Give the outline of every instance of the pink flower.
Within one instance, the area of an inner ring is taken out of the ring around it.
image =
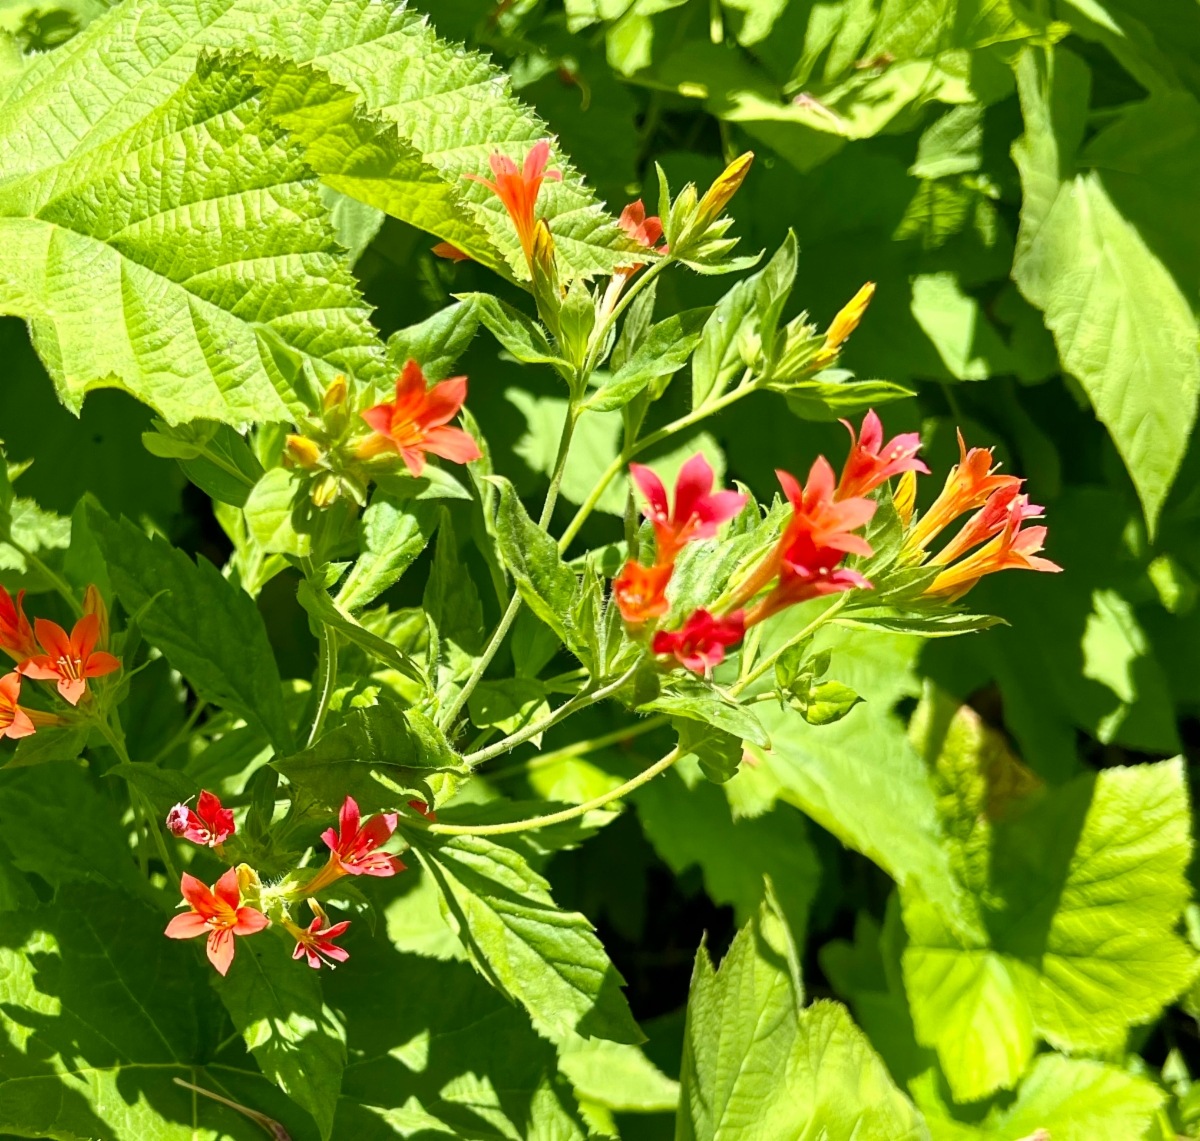
[[[398,858],[377,850],[395,831],[398,817],[396,813],[380,813],[371,818],[365,825],[361,825],[358,805],[352,797],[347,796],[341,809],[339,819],[340,831],[331,828],[322,834],[322,839],[331,850],[328,862],[305,887],[305,892],[310,895],[322,890],[344,875],[365,875],[377,877],[391,877],[406,868]]]
[[[720,525],[737,515],[746,504],[746,496],[737,492],[724,490],[713,493],[714,473],[704,456],[698,453],[687,461],[680,470],[675,488],[673,513],[669,508],[666,491],[659,477],[649,468],[636,464],[630,464],[631,475],[648,501],[644,513],[654,526],[657,542],[656,563],[661,566],[673,563],[675,556],[688,542],[715,537]]]
[[[379,404],[363,412],[362,417],[375,432],[356,449],[359,458],[370,459],[387,452],[398,452],[413,476],[420,477],[425,465],[425,453],[431,453],[456,463],[463,463],[480,458],[481,454],[475,441],[465,430],[446,426],[460,411],[467,395],[467,378],[463,376],[447,379],[427,389],[424,374],[416,362],[409,359],[396,383],[394,402]]]
[[[660,631],[655,634],[652,646],[654,654],[672,654],[685,667],[698,673],[704,672],[706,668],[715,666],[723,660],[726,647],[736,644],[742,639],[744,632],[743,614],[740,610],[723,617],[716,617],[700,607],[689,617],[679,631]]]
[[[207,956],[214,967],[222,976],[226,975],[235,955],[234,937],[254,934],[269,926],[269,920],[258,910],[242,905],[236,870],[231,867],[211,889],[189,874],[183,872],[180,891],[192,910],[173,917],[164,933],[172,939],[187,939],[207,935]]]
[[[853,426],[846,420],[841,421],[850,433],[852,444],[834,498],[839,500],[863,496],[893,476],[910,470],[929,475],[929,468],[915,456],[921,445],[919,433],[899,434],[884,446],[882,424],[875,412],[871,409],[864,418],[860,437],[856,437]]]
[[[200,845],[215,847],[223,842],[236,831],[233,812],[223,807],[220,798],[205,789],[200,793],[196,810],[192,810],[186,803],[176,804],[169,812],[166,821],[167,828],[174,835]]]
[[[324,917],[317,915],[306,930],[288,925],[298,941],[293,954],[293,959],[297,960],[306,955],[309,966],[314,969],[319,969],[323,962],[333,968],[335,962],[345,962],[350,955],[346,950],[334,944],[333,940],[343,934],[349,927],[351,921],[343,921],[326,928]]]

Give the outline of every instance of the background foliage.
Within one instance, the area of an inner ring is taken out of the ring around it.
[[[921,430],[935,472],[956,460],[955,426],[1021,476],[1047,512],[1058,576],[1000,575],[979,585],[971,604],[1010,623],[959,639],[827,631],[834,676],[865,699],[836,725],[761,706],[769,739],[720,787],[683,765],[572,832],[507,846],[464,839],[423,850],[356,915],[351,964],[332,975],[282,969],[274,942],[247,942],[239,954],[295,993],[212,979],[162,935],[163,902],[130,857],[131,810],[107,746],[91,742],[87,764],[9,762],[0,780],[0,1131],[58,1138],[251,1137],[260,1127],[172,1082],[181,1076],[283,1122],[293,1137],[850,1137],[949,1141],[1200,1136],[1197,945],[1190,792],[1200,732],[1200,459],[1191,445],[1200,379],[1196,315],[1200,300],[1200,12],[1190,0],[1013,3],[966,0],[440,0],[421,15],[389,3],[286,4],[6,0],[0,129],[0,336],[6,368],[0,418],[9,463],[36,462],[17,479],[11,537],[78,587],[95,580],[131,614],[171,581],[141,632],[162,654],[134,679],[125,720],[131,753],[178,779],[139,791],[157,811],[204,785],[250,811],[264,762],[293,752],[317,652],[295,571],[224,525],[271,462],[265,444],[241,480],[142,435],[200,417],[235,425],[299,415],[311,386],[343,371],[386,381],[411,350],[411,328],[474,290],[523,304],[521,254],[487,192],[461,180],[495,147],[556,135],[563,184],[547,187],[551,231],[572,274],[611,272],[629,246],[609,215],[634,197],[657,201],[656,161],[673,185],[708,183],[747,146],[758,158],[732,209],[741,252],[774,251],[792,228],[800,248],[796,296],[822,328],[865,279],[879,291],[842,364],[916,393],[885,410],[889,430]],[[665,477],[699,448],[722,477],[758,488],[846,445],[832,412],[761,392],[650,455]],[[460,357],[497,471],[540,503],[566,407],[558,380],[479,334]],[[448,498],[435,544],[433,507],[406,574],[377,571],[392,615],[423,604],[468,659],[500,613],[473,500]],[[481,779],[478,801],[580,803],[617,785],[672,745],[665,728],[577,758],[553,750],[614,729],[612,710],[597,706]],[[607,411],[582,422],[555,522],[562,527],[620,448],[621,414]],[[497,719],[546,698],[535,678],[573,666],[523,618],[501,665],[532,683]],[[660,280],[659,316],[717,302],[729,281],[680,273]],[[66,620],[45,576],[6,544],[2,579]],[[581,534],[590,549],[620,539],[626,486],[615,484]],[[494,938],[492,987],[469,963],[466,913]],[[627,988],[559,971],[550,985],[529,963],[559,955]],[[200,699],[224,709],[188,747],[180,733]],[[664,417],[689,408],[687,374],[663,398]],[[438,238],[471,252],[475,263],[434,258]],[[210,631],[205,645],[172,643],[177,629]],[[256,605],[204,562],[233,569]],[[463,909],[443,919],[435,880]]]

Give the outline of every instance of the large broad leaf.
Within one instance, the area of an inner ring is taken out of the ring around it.
[[[982,939],[958,936],[916,884],[901,890],[910,942],[903,956],[905,980],[918,1041],[935,1047],[955,1097],[971,1100],[1015,1083],[1031,1058],[1037,1037],[1063,1050],[1106,1050],[1123,1044],[1129,1027],[1148,1022],[1195,977],[1200,962],[1176,929],[1190,893],[1184,873],[1191,856],[1188,801],[1180,760],[1081,776],[1007,823],[987,824],[988,817],[1003,817],[1008,806],[987,805],[972,832],[991,830],[990,851],[961,837],[954,842],[957,879],[968,880],[982,924]],[[999,784],[994,766],[967,741],[947,731],[938,767],[949,772],[944,754],[960,753],[953,763],[966,783],[970,769]],[[958,796],[946,822],[963,821],[964,801]]]
[[[330,1137],[346,1059],[345,1031],[336,1015],[324,1004],[318,973],[292,960],[285,932],[272,930],[241,941],[229,974],[217,981],[217,989],[236,1026],[265,1074],[314,1117],[323,1139]]]
[[[933,1141],[1026,1141],[1029,1137],[1048,1136],[1055,1141],[1122,1141],[1149,1136],[1165,1100],[1164,1092],[1149,1079],[1119,1068],[1094,1061],[1069,1059],[1053,1053],[1039,1057],[1022,1083],[1015,1101],[1006,1108],[994,1107],[980,1125],[969,1125],[952,1118],[927,1076],[914,1083],[914,1096],[925,1115]]]
[[[203,556],[196,563],[159,537],[150,538],[127,520],[114,521],[93,500],[87,507],[88,524],[103,553],[116,592],[130,613],[138,614],[143,633],[191,683],[201,698],[231,710],[265,731],[279,753],[290,752],[291,734],[284,710],[280,677],[263,621],[251,597],[224,578]]]
[[[1044,311],[1046,325],[1054,334],[1063,366],[1081,382],[1122,456],[1139,493],[1152,530],[1187,446],[1200,392],[1200,354],[1196,321],[1185,294],[1136,228],[1115,206],[1099,174],[1073,174],[1074,153],[1082,132],[1090,82],[1086,66],[1068,51],[1055,51],[1052,79],[1040,71],[1036,53],[1026,50],[1017,70],[1026,133],[1013,149],[1025,194],[1012,276],[1028,300]]]
[[[397,952],[382,938],[352,942],[351,962],[323,980],[329,1003],[347,1012],[347,1043],[352,1062],[345,1071],[335,1133],[335,1141],[394,1141],[399,1137],[459,1137],[488,1141],[584,1140],[585,1130],[577,1115],[569,1086],[556,1072],[554,1047],[532,1029],[524,1012],[485,984],[465,963],[439,962]]]
[[[99,20],[65,47],[28,66],[0,109],[0,163],[8,179],[0,198],[0,307],[30,319],[36,341],[66,403],[77,410],[88,389],[120,383],[173,422],[202,416],[238,424],[251,419],[285,419],[297,406],[303,366],[377,376],[383,353],[357,292],[317,179],[452,241],[486,264],[508,259],[520,274],[526,273],[511,223],[494,195],[460,176],[484,171],[493,146],[522,156],[547,129],[514,99],[488,63],[440,40],[423,20],[397,4],[358,0],[336,8],[280,10],[266,17],[255,0],[227,0],[199,9],[181,0],[137,0]],[[544,204],[565,270],[591,274],[611,270],[630,243],[566,163],[555,157],[564,181],[547,187]],[[233,62],[215,63],[202,55],[213,50],[270,56],[254,79]],[[94,76],[115,58],[124,60],[119,79],[99,84]],[[87,288],[76,286],[86,266]]]
[[[121,892],[90,885],[64,888],[54,903],[33,910],[5,913],[5,944],[0,949],[0,1021],[5,1042],[0,1048],[0,1129],[7,1134],[58,1139],[103,1138],[113,1141],[194,1141],[198,1137],[226,1137],[239,1141],[254,1141],[264,1135],[258,1125],[233,1110],[176,1085],[176,1077],[282,1120],[296,1141],[315,1135],[311,1125],[256,1069],[243,1052],[218,1051],[220,1025],[211,1018],[213,999],[194,947],[164,938],[165,915]]]
[[[523,1003],[536,1025],[553,1038],[571,1033],[635,1044],[643,1040],[622,993],[623,979],[610,962],[589,921],[579,913],[559,910],[549,895],[547,882],[530,868],[520,853],[477,836],[458,836],[444,842],[416,835],[410,837],[426,871],[436,880],[445,910],[477,969],[500,990]]]
[[[356,611],[368,605],[398,580],[427,545],[439,518],[434,506],[426,501],[398,500],[381,491],[376,491],[360,520],[359,557],[339,589],[336,603],[346,610]]]
[[[705,947],[698,954],[689,997],[681,1083],[681,1104],[676,1136],[681,1141],[743,1141],[763,1137],[821,1137],[831,1141],[924,1141],[929,1136],[919,1115],[892,1082],[882,1062],[840,1004],[822,1001],[802,1010],[796,951],[776,904],[769,894],[758,915],[740,930],[718,971],[714,971]]]

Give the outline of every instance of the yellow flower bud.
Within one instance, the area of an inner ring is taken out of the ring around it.
[[[347,381],[345,375],[339,374],[328,387],[323,397],[323,409],[327,411],[345,402],[348,392]]]
[[[754,153],[748,151],[730,163],[712,184],[699,203],[697,214],[697,227],[705,228],[719,217],[744,180],[754,159]]]
[[[310,494],[311,501],[317,508],[324,508],[329,506],[339,498],[342,489],[338,477],[331,472],[323,472],[313,483]]]
[[[312,440],[300,435],[290,434],[286,438],[285,449],[288,456],[296,465],[312,471],[319,465],[322,455],[320,447]]]
[[[916,472],[911,469],[903,473],[898,483],[893,498],[893,504],[903,524],[907,528],[912,519],[915,507],[916,489]]]
[[[874,282],[865,283],[851,300],[839,312],[826,332],[824,349],[828,352],[836,352],[858,326],[874,294],[876,287]]]

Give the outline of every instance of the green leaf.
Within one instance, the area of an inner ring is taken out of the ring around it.
[[[165,915],[121,892],[91,885],[63,888],[52,904],[5,916],[6,938],[0,952],[0,1021],[7,1044],[0,1059],[0,1129],[17,1135],[63,1138],[110,1138],[114,1141],[193,1141],[199,1135],[253,1141],[264,1136],[259,1126],[234,1111],[174,1084],[175,1077],[233,1098],[282,1121],[299,1138],[307,1127],[301,1114],[257,1072],[249,1058],[228,1052],[213,1064],[218,1044],[207,1014],[213,1001],[193,947],[164,938]]]
[[[893,382],[878,380],[854,380],[841,370],[829,369],[820,374],[820,378],[786,385],[788,408],[801,419],[822,422],[843,418],[883,404],[913,396],[913,391]]]
[[[638,1047],[597,1038],[584,1039],[576,1036],[559,1045],[559,1069],[569,1079],[578,1097],[616,1111],[644,1113],[674,1111],[679,1103],[679,1083],[667,1077]]]
[[[653,700],[639,707],[643,711],[656,711],[708,724],[736,736],[740,739],[765,748],[770,747],[770,741],[754,711],[727,698],[713,687],[698,680],[681,678],[675,680],[672,689],[661,694]]]
[[[427,502],[398,500],[381,491],[376,491],[361,517],[359,525],[359,555],[339,589],[336,601],[339,607],[350,612],[362,609],[397,582],[429,542],[438,521],[438,513]]]
[[[964,293],[956,275],[949,271],[915,276],[912,283],[912,315],[934,345],[950,374],[960,381],[978,380],[1014,371],[1008,349],[974,297]]]
[[[87,744],[90,731],[87,727],[51,727],[39,729],[35,734],[19,741],[13,756],[4,768],[16,768],[37,765],[52,761],[72,761],[78,759]]]
[[[1058,1141],[1125,1141],[1129,1138],[1151,1137],[1165,1100],[1164,1092],[1147,1078],[1098,1061],[1069,1059],[1054,1053],[1039,1056],[1021,1084],[1015,1102],[1004,1110],[993,1109],[981,1125],[970,1125],[953,1119],[925,1077],[914,1082],[914,1095],[925,1114],[933,1141],[1023,1141],[1041,1131]]]
[[[286,932],[269,930],[239,941],[236,956],[227,976],[217,978],[215,986],[236,1027],[264,1073],[316,1120],[322,1139],[330,1138],[346,1060],[345,1028],[323,1000],[319,974],[292,960]]]
[[[549,714],[550,710],[543,684],[533,678],[516,677],[480,682],[469,696],[468,707],[472,723],[481,728],[494,726],[504,735],[510,734]]]
[[[262,466],[241,435],[226,425],[202,422],[172,428],[158,420],[155,425],[159,432],[143,434],[143,444],[154,454],[175,454],[187,478],[214,499],[238,507],[244,506],[250,490],[263,474]],[[197,442],[190,444],[186,441],[190,437]]]
[[[904,954],[904,971],[918,1040],[936,1047],[952,1089],[959,1098],[975,1098],[1018,1080],[1038,1036],[1061,1050],[1104,1050],[1122,1044],[1129,1027],[1150,1020],[1195,977],[1200,961],[1175,930],[1190,892],[1183,873],[1190,856],[1188,803],[1179,760],[1129,768],[1113,768],[1074,780],[1008,824],[994,826],[990,878],[973,890],[986,928],[969,942],[951,934],[935,906],[915,886],[902,892],[910,943]]]
[[[670,375],[682,368],[700,340],[700,331],[712,311],[711,306],[682,311],[650,327],[645,337],[626,363],[604,382],[586,404],[586,408],[599,412],[615,410],[627,404],[656,378]]]
[[[106,771],[104,776],[122,778],[144,795],[158,817],[164,818],[175,804],[192,800],[200,793],[200,787],[193,778],[178,770],[145,763],[122,763],[114,766]]]
[[[186,676],[202,699],[229,709],[262,728],[280,753],[290,752],[291,732],[284,712],[280,677],[262,620],[251,597],[225,579],[203,556],[194,564],[184,553],[170,547],[161,537],[149,538],[127,520],[113,521],[94,500],[87,503],[86,520],[103,554],[116,592],[130,613],[143,612],[139,623],[146,640],[161,650],[176,669]]]
[[[741,929],[717,972],[703,946],[698,954],[689,997],[681,1083],[681,1103],[676,1136],[682,1141],[806,1135],[836,1141],[913,1141],[927,1136],[922,1118],[892,1082],[883,1064],[841,1005],[823,1000],[803,1009],[796,952],[771,892],[756,915]]]
[[[459,300],[475,305],[480,320],[507,351],[520,362],[530,364],[552,364],[570,379],[570,368],[554,350],[543,327],[536,321],[507,303],[489,294],[459,294]]]
[[[674,717],[672,724],[678,735],[678,747],[682,756],[694,756],[701,771],[708,780],[717,784],[723,784],[734,776],[742,759],[743,753],[742,738],[720,729],[714,729],[709,723]]]
[[[574,649],[579,642],[570,616],[577,591],[577,577],[562,560],[555,540],[530,518],[511,483],[502,477],[492,477],[500,492],[496,523],[498,543],[501,555],[521,596],[530,609],[568,645]]]
[[[1072,174],[1076,126],[1087,103],[1090,78],[1085,65],[1068,51],[1055,50],[1053,81],[1040,74],[1034,51],[1024,53],[1017,72],[1027,132],[1013,148],[1025,195],[1012,275],[1026,298],[1040,309],[1056,341],[1064,368],[1080,381],[1123,458],[1136,487],[1152,533],[1188,444],[1200,391],[1200,357],[1195,316],[1177,283],[1137,230],[1116,207],[1099,174]]]
[[[363,812],[392,810],[412,799],[408,792],[440,770],[460,770],[458,760],[438,728],[417,709],[401,711],[386,704],[350,710],[340,725],[326,733],[311,746],[291,756],[271,763],[316,808],[327,813],[339,810],[346,795],[354,796]]]
[[[458,836],[444,842],[415,832],[410,838],[425,870],[436,879],[445,911],[477,970],[494,986],[524,1006],[536,1025],[553,1038],[570,1032],[634,1045],[645,1039],[631,1015],[620,987],[624,984],[583,914],[559,910],[551,899],[546,881],[534,872],[518,852],[476,836]]]
[[[704,325],[692,364],[692,408],[696,409],[721,395],[731,382],[745,370],[749,362],[745,358],[749,353],[740,340],[744,327],[755,312],[756,292],[761,272],[736,283],[718,302]]]
[[[244,504],[244,515],[252,537],[266,554],[284,554],[302,558],[312,554],[312,539],[310,534],[297,527],[301,513],[309,501],[303,475],[294,469],[277,466],[263,474],[251,490]]]
[[[796,274],[798,249],[795,233],[789,229],[787,236],[774,256],[756,277],[755,306],[758,339],[762,356],[767,362],[776,358],[775,345],[779,323],[783,309],[789,298]]]
[[[409,359],[415,360],[421,367],[427,382],[432,383],[449,377],[458,360],[471,344],[479,324],[478,304],[472,297],[445,307],[424,321],[394,333],[387,342],[387,359],[392,368],[400,370]]]
[[[313,585],[308,579],[302,579],[297,588],[297,600],[313,619],[330,627],[369,654],[380,659],[416,681],[424,681],[419,669],[403,652],[391,643],[368,629],[338,606],[325,590]]]

